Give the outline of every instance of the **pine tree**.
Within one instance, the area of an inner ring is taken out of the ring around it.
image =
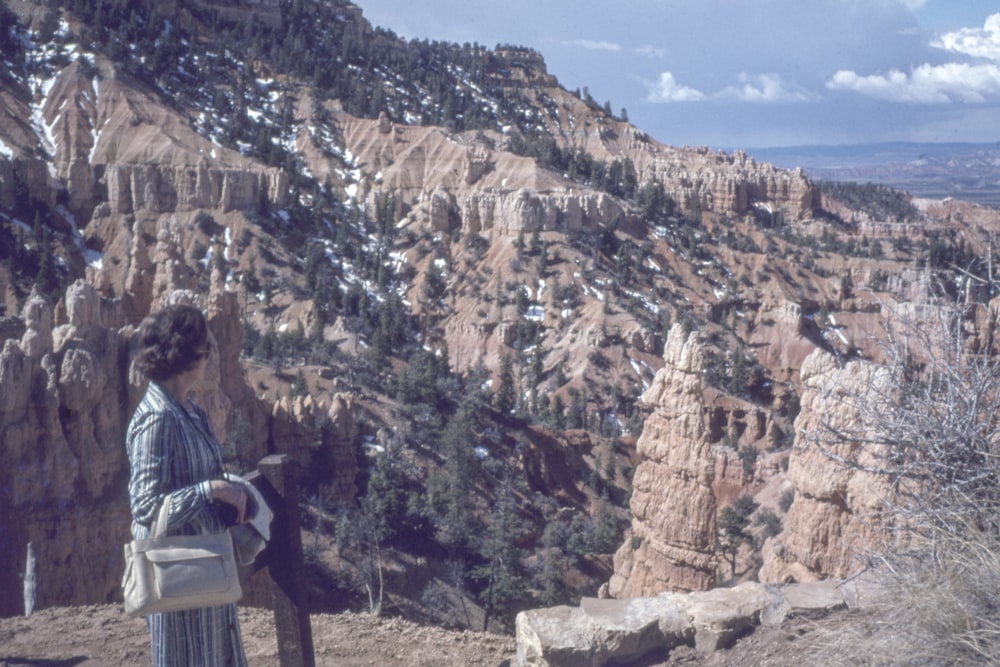
[[[475,421],[472,406],[466,401],[450,418],[440,437],[440,453],[445,462],[432,476],[428,483],[428,499],[430,504],[431,518],[436,528],[437,540],[454,554],[466,549],[473,534],[473,515],[470,501],[475,483],[479,476],[479,463],[474,454],[475,433],[474,428]]]
[[[724,554],[728,557],[731,570],[731,576],[735,576],[736,558],[739,549],[742,544],[752,540],[752,534],[748,531],[751,516],[758,506],[751,496],[743,495],[736,499],[731,506],[725,508],[719,512],[717,520],[719,535],[719,545]]]
[[[515,387],[515,381],[513,369],[513,364],[510,354],[505,354],[501,359],[499,373],[499,386],[495,396],[495,404],[497,409],[501,414],[506,415],[510,414],[515,407],[517,402],[517,395]]]
[[[498,614],[506,616],[514,612],[516,603],[526,595],[526,578],[523,567],[521,550],[517,545],[522,522],[518,516],[514,494],[513,475],[508,465],[504,470],[489,523],[479,549],[486,564],[474,570],[474,575],[486,582],[480,597],[485,611],[482,630],[486,631],[492,616]]]
[[[38,259],[38,268],[35,277],[35,283],[38,290],[45,295],[50,295],[59,287],[59,279],[49,233],[47,227],[41,227],[37,253]]]
[[[564,402],[560,395],[556,394],[552,401],[552,418],[553,424],[557,430],[565,430],[566,426],[566,419]]]

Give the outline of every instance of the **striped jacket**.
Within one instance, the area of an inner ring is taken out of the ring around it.
[[[139,539],[147,537],[164,498],[170,493],[168,532],[175,534],[196,534],[203,525],[212,532],[224,530],[225,526],[211,497],[210,480],[223,478],[222,448],[212,432],[204,412],[189,401],[187,407],[178,403],[156,382],[151,381],[133,416],[126,433],[126,446],[130,463],[129,494],[133,537]],[[152,663],[155,667],[246,667],[235,604],[212,608],[157,614],[148,617],[151,635]]]

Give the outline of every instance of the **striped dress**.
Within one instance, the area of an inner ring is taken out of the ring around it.
[[[211,430],[205,414],[191,402],[187,408],[174,401],[162,387],[151,380],[145,395],[137,407],[126,434],[126,445],[130,463],[129,491],[133,538],[140,539],[147,537],[163,499],[171,492],[168,523],[168,531],[173,534],[197,534],[201,523],[216,533],[226,528],[211,498],[210,480],[223,478],[221,447]],[[151,635],[152,663],[154,667],[246,667],[235,603],[224,606],[177,612],[154,614],[147,617]]]

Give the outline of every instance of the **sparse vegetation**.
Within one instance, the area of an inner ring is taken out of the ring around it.
[[[899,222],[916,221],[921,217],[919,211],[906,193],[879,184],[832,181],[824,181],[819,184],[823,192],[847,204],[850,208],[865,212],[875,220]]]
[[[758,503],[749,495],[742,495],[720,511],[717,517],[719,546],[724,556],[726,556],[730,565],[730,575],[735,577],[738,551],[742,545],[752,542],[753,536],[749,529],[751,524],[751,517],[758,507]]]
[[[815,433],[808,444],[830,454],[834,461],[879,480],[885,490],[883,514],[876,520],[876,529],[888,535],[881,547],[873,545],[873,575],[884,588],[878,627],[862,623],[861,632],[870,632],[863,649],[865,658],[897,664],[986,665],[1000,661],[1000,580],[997,576],[1000,543],[1000,471],[995,454],[1000,400],[1000,359],[994,346],[971,335],[965,324],[964,309],[943,307],[934,316],[918,321],[898,317],[881,343],[886,360],[863,391],[845,390],[841,398],[859,417],[850,423],[825,422],[823,430]],[[849,644],[846,636],[836,642],[838,658],[850,662],[862,656]],[[843,444],[861,443],[860,455],[844,457]]]

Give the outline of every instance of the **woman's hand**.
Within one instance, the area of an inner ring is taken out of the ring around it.
[[[243,523],[247,518],[247,512],[249,493],[245,490],[241,484],[222,480],[212,480],[210,483],[212,498],[233,506],[236,510],[236,523]]]

